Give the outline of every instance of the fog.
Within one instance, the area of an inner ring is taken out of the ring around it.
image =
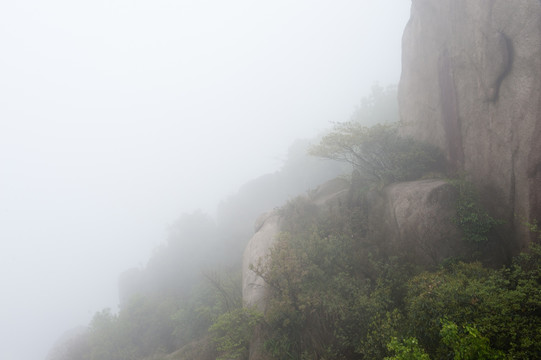
[[[400,73],[400,38],[409,14],[410,1],[382,0],[375,1],[341,0],[254,1],[182,0],[111,0],[107,1],[31,0],[0,2],[0,232],[0,340],[0,358],[8,360],[42,360],[55,339],[71,327],[88,324],[94,313],[104,308],[118,309],[117,276],[126,268],[145,265],[154,248],[165,240],[167,227],[181,215],[199,209],[213,215],[219,201],[236,192],[245,181],[280,168],[289,145],[297,138],[310,138],[328,128],[333,121],[346,121],[373,84],[397,84]]]

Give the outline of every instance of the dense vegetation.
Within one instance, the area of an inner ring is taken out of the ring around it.
[[[541,353],[541,271],[540,267],[541,247],[533,243],[529,253],[516,257],[513,263],[498,269],[487,268],[479,262],[465,262],[455,259],[442,263],[436,268],[426,269],[407,262],[407,254],[390,252],[385,243],[364,219],[361,202],[322,216],[301,198],[290,203],[282,210],[288,214],[288,220],[283,233],[271,254],[269,263],[255,268],[270,286],[272,296],[262,323],[265,330],[265,349],[275,359],[496,359],[537,359]]]
[[[311,149],[312,155],[349,163],[365,178],[385,184],[416,179],[429,171],[442,170],[443,157],[439,149],[429,144],[417,142],[410,138],[401,137],[398,132],[398,127],[396,123],[390,124],[377,124],[370,127],[365,126],[361,123],[352,121],[337,124],[332,132],[323,137],[322,141]]]
[[[395,95],[394,89],[375,88],[350,122],[338,125],[312,151],[320,156],[350,161],[362,176],[353,179],[347,200],[339,206],[324,211],[304,196],[293,199],[278,210],[284,220],[282,231],[266,261],[253,264],[252,269],[269,285],[270,295],[265,313],[242,306],[239,259],[222,261],[228,248],[238,252],[245,245],[246,226],[236,223],[227,230],[202,213],[186,216],[173,226],[169,242],[156,252],[146,268],[140,271],[131,299],[123,303],[118,314],[105,310],[96,314],[87,332],[71,342],[63,359],[96,360],[174,360],[247,359],[250,345],[255,335],[262,340],[258,345],[262,354],[270,359],[306,360],[311,359],[528,359],[541,358],[541,247],[534,242],[528,252],[515,257],[512,263],[489,267],[481,262],[494,244],[493,234],[499,223],[482,208],[473,186],[463,179],[451,180],[459,194],[455,222],[462,232],[462,238],[455,240],[470,250],[467,257],[451,258],[432,266],[412,262],[411,249],[396,249],[390,244],[380,223],[374,218],[370,200],[389,182],[415,179],[437,171],[441,177],[441,154],[430,146],[399,137],[388,111],[387,100]],[[376,118],[385,114],[386,124],[369,127],[358,122],[357,116]],[[242,200],[229,199],[230,208],[241,208]],[[194,241],[201,243],[191,250],[184,245]],[[299,162],[287,170],[297,175]],[[322,169],[311,164],[316,175]]]

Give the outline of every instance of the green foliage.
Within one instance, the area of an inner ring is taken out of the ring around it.
[[[441,169],[443,162],[443,155],[439,149],[429,144],[417,142],[412,139],[399,136],[397,126],[377,124],[370,127],[366,127],[357,122],[337,123],[333,130],[323,138],[319,144],[310,150],[311,155],[349,163],[365,177],[386,184],[393,182],[413,180],[419,178],[428,172]]]
[[[262,336],[265,350],[271,358],[296,360],[373,359],[403,360],[408,359],[534,359],[541,355],[541,247],[532,244],[530,251],[517,257],[511,266],[500,270],[488,269],[477,263],[444,263],[437,271],[415,268],[391,250],[367,203],[373,183],[367,186],[366,179],[352,179],[360,186],[352,187],[348,201],[324,208],[314,205],[309,196],[291,201],[279,211],[282,218],[281,233],[265,262],[251,267],[270,286],[265,314],[242,307],[240,271],[205,271],[201,277],[188,272],[211,248],[218,229],[210,218],[196,214],[183,220],[173,231],[168,245],[156,253],[146,272],[151,280],[147,286],[148,295],[124,304],[117,315],[106,310],[97,314],[92,321],[87,337],[78,350],[82,360],[174,360],[247,359],[251,340],[254,334]],[[356,123],[339,124],[316,150],[354,163],[367,177],[380,183],[416,178],[439,165],[440,153],[429,147],[398,136],[396,128],[387,124],[365,128]],[[453,181],[460,194],[456,221],[463,231],[465,240],[476,245],[486,243],[490,233],[498,223],[484,211],[472,186],[464,181]],[[190,238],[199,238],[207,249],[187,249],[184,242]]]
[[[130,343],[129,339],[120,331],[120,325],[117,316],[112,313],[107,309],[96,314],[91,323],[89,332],[91,348],[89,356],[89,360],[102,360],[106,359],[117,360],[127,360],[135,358],[136,354]]]
[[[303,206],[304,202],[300,199],[298,204],[291,203],[284,211],[296,216],[291,217],[285,226],[296,233],[283,233],[270,253],[270,260],[265,266],[260,265],[253,268],[270,286],[272,293],[265,317],[268,331],[266,348],[273,357],[285,359],[301,359],[307,356],[316,356],[328,358],[338,358],[349,355],[353,350],[352,340],[356,336],[350,332],[363,331],[357,324],[369,322],[360,318],[366,313],[359,308],[370,306],[365,295],[370,282],[366,277],[362,268],[368,261],[362,261],[362,251],[358,251],[356,241],[350,236],[329,234],[329,229],[309,222],[313,215],[309,208]],[[300,223],[306,225],[301,228],[295,225]]]
[[[216,360],[237,359],[243,360],[248,359],[249,343],[257,326],[261,324],[263,315],[256,310],[251,308],[244,308],[240,307],[230,312],[227,312],[218,317],[217,321],[210,327],[210,331],[213,341],[216,343],[217,349],[221,354]]]
[[[385,357],[385,360],[431,360],[427,353],[419,346],[417,339],[413,338],[407,338],[401,341],[400,341],[394,336],[388,344],[388,350],[395,353],[395,355],[390,357]]]
[[[387,354],[386,345],[388,338],[382,339],[381,335],[391,336],[394,332],[394,327],[401,315],[391,310],[402,301],[409,270],[392,259],[381,261],[374,241],[367,238],[368,229],[364,228],[367,224],[363,219],[365,210],[355,205],[344,207],[323,213],[318,212],[306,199],[298,198],[282,209],[285,219],[282,233],[270,253],[269,260],[263,265],[254,266],[253,270],[267,282],[271,291],[266,313],[266,349],[274,358],[287,359],[321,358],[330,359],[358,359]]]
[[[479,196],[473,184],[463,179],[453,179],[448,182],[457,189],[459,193],[457,204],[457,212],[456,216],[453,220],[459,227],[462,231],[463,235],[463,239],[467,242],[474,244],[482,244],[488,242],[490,232],[498,225],[502,224],[502,222],[492,217],[480,203]]]
[[[538,242],[541,240],[541,228],[536,218],[531,222],[524,220],[522,220],[522,224],[533,234],[535,234],[536,237]]]
[[[541,273],[540,268],[541,252],[538,246],[533,245],[530,252],[519,256],[511,267],[498,270],[487,269],[478,263],[469,264],[459,263],[433,273],[426,272],[415,277],[408,284],[409,291],[406,300],[406,311],[408,332],[414,335],[428,352],[436,357],[443,356],[448,351],[441,338],[440,319],[446,319],[465,329],[465,326],[476,327],[489,341],[491,347],[515,359],[530,359],[541,353],[541,296],[540,290],[541,285]],[[465,335],[474,336],[466,331]]]
[[[359,341],[356,348],[356,352],[363,355],[364,358],[375,359],[382,359],[390,353],[388,346],[390,340],[402,335],[400,329],[403,321],[401,313],[396,308],[391,311],[380,306],[381,307],[374,307],[373,312],[370,316],[371,320],[366,336]],[[385,302],[375,296],[373,299],[374,304],[381,304]]]
[[[533,244],[529,253],[518,256],[512,266],[499,270],[489,269],[478,263],[449,262],[436,271],[419,272],[400,258],[388,257],[384,239],[378,238],[363,218],[367,211],[354,204],[346,205],[323,212],[314,207],[308,199],[298,199],[291,202],[281,210],[284,220],[282,233],[271,252],[267,263],[253,268],[269,285],[271,292],[264,320],[266,325],[264,335],[267,350],[272,358],[283,359],[425,359],[483,357],[524,359],[535,358],[541,351],[541,293],[540,248]],[[457,332],[447,325],[442,329],[442,319],[457,325]],[[456,350],[457,345],[463,348],[462,352]]]
[[[270,252],[268,261],[252,267],[269,285],[268,304],[264,315],[241,306],[240,275],[237,271],[205,272],[205,282],[193,287],[189,296],[140,298],[123,306],[117,316],[106,310],[97,314],[90,327],[86,360],[177,360],[246,359],[253,334],[261,335],[267,353],[271,358],[300,360],[317,359],[454,359],[532,359],[541,354],[541,266],[541,247],[533,243],[529,252],[516,257],[511,266],[498,270],[486,268],[479,263],[454,262],[443,265],[436,271],[422,271],[404,262],[402,258],[390,256],[384,238],[375,230],[362,201],[344,204],[323,210],[314,206],[308,198],[300,198],[290,202],[280,210],[284,220],[281,234]]]
[[[496,360],[505,358],[503,352],[490,347],[489,339],[481,335],[478,329],[472,326],[466,325],[462,326],[462,331],[459,331],[459,327],[455,323],[448,321],[444,321],[440,333],[442,338],[442,342],[451,348],[454,354],[454,360]]]
[[[172,311],[169,302],[157,302],[147,298],[135,298],[120,311],[118,315],[113,314],[108,310],[104,310],[95,315],[90,325],[89,335],[90,349],[89,360],[102,360],[106,359],[123,360],[142,359],[154,354],[171,352],[174,348],[172,333],[173,325],[170,315]]]
[[[168,353],[175,349],[175,342],[172,334],[174,326],[171,315],[176,307],[175,303],[170,298],[160,299],[154,299],[146,297],[136,297],[122,308],[118,315],[119,333],[128,339],[130,346],[139,357],[147,357],[154,353]]]
[[[468,264],[460,263],[438,272],[425,272],[413,278],[408,285],[408,294],[406,298],[406,310],[409,326],[413,334],[430,353],[436,353],[440,347],[440,319],[446,317],[454,319],[462,324],[472,320],[480,302],[480,296],[487,295],[481,292],[485,287],[490,271],[484,268],[478,263]]]
[[[240,269],[222,271],[221,273],[209,271],[205,273],[205,281],[192,289],[191,296],[178,297],[164,296],[138,296],[122,306],[118,314],[113,314],[107,309],[95,315],[88,332],[88,340],[85,344],[88,356],[81,360],[144,360],[181,359],[200,360],[215,359],[218,354],[215,342],[210,339],[209,328],[214,322],[223,323],[222,314],[235,313],[241,306],[241,292]],[[174,357],[166,356],[181,347]]]
[[[198,340],[205,337],[208,333],[209,327],[223,314],[242,306],[241,295],[241,277],[240,270],[236,269],[232,270],[223,270],[219,273],[216,271],[206,271],[204,277],[204,281],[192,290],[190,297],[177,302],[178,310],[171,315],[174,322],[174,329],[173,333],[179,345],[182,346]]]

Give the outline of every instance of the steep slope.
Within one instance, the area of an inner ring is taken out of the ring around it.
[[[494,265],[507,260],[527,247],[539,234],[531,229],[541,218],[541,48],[541,2],[537,0],[413,0],[410,20],[403,35],[403,68],[399,89],[399,105],[402,135],[433,144],[444,151],[447,162],[447,174],[453,176],[464,174],[479,189],[482,203],[494,217],[504,221],[498,228],[498,242],[491,242],[492,247],[503,244],[503,251],[488,249]],[[461,242],[463,229],[456,228],[451,220],[455,217],[459,195],[448,182],[437,180],[425,180],[406,183],[391,184],[371,199],[363,199],[371,215],[368,225],[369,231],[379,228],[378,256],[385,262],[402,250],[406,254],[401,261],[426,267],[456,256],[465,259],[464,255],[468,250]],[[265,292],[273,282],[261,279],[273,271],[262,272],[260,266],[258,278],[248,265],[273,260],[268,254],[273,244],[283,243],[279,236],[284,218],[275,212],[259,225],[244,254],[243,279],[243,298],[245,303],[266,312],[271,301]],[[252,351],[251,359],[259,359],[261,355]],[[257,336],[253,340],[256,346],[262,342]],[[300,250],[300,260],[306,255]],[[307,271],[298,267],[300,274]]]

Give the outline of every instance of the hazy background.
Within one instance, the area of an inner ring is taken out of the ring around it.
[[[384,0],[275,0],[271,1],[179,0],[91,0],[0,1],[0,287],[0,358],[7,360],[42,360],[55,339],[71,327],[87,324],[95,312],[107,307],[117,310],[117,275],[128,267],[143,266],[155,247],[165,240],[167,226],[183,213],[200,209],[213,215],[217,203],[252,178],[278,169],[293,139],[312,137],[330,126],[330,122],[347,120],[363,96],[368,94],[373,84],[397,84],[400,72],[400,38],[409,14],[410,1]]]

